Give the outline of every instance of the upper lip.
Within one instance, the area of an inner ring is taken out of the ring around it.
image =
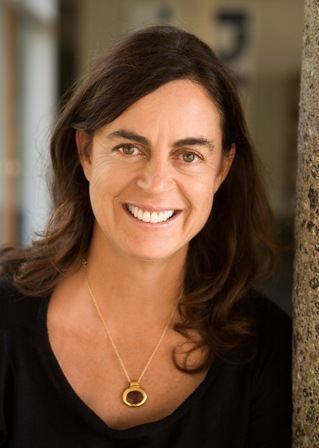
[[[177,209],[179,208],[168,206],[156,206],[149,204],[144,204],[133,202],[126,202],[125,204],[126,206],[129,205],[135,206],[141,209],[148,211],[153,211],[157,212],[164,211],[172,210],[177,211],[181,209]]]

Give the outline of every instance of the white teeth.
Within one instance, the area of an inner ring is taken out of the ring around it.
[[[151,223],[155,223],[159,221],[160,218],[159,217],[160,214],[156,213],[157,212],[152,212],[150,217],[150,221]]]
[[[143,210],[141,209],[137,209],[138,211],[137,215],[133,215],[136,217],[140,220],[142,220],[143,214]]]
[[[174,210],[169,210],[157,212],[154,211],[152,212],[145,210],[139,208],[133,205],[129,204],[128,205],[128,209],[133,216],[139,220],[149,223],[156,223],[163,222],[167,220],[174,214]]]

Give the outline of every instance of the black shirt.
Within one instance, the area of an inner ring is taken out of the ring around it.
[[[240,357],[216,357],[204,380],[184,402],[171,414],[161,420],[136,426],[125,430],[116,430],[109,427],[80,399],[67,381],[56,359],[49,343],[46,320],[49,297],[37,298],[25,297],[19,294],[3,279],[0,283],[0,447],[21,448],[85,448],[165,447],[188,448],[290,448],[291,398],[291,322],[287,315],[269,300],[255,292],[250,294],[243,301],[245,312],[253,314],[258,325],[257,355],[247,362],[239,361]]]

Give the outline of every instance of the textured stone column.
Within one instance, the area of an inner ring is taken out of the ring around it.
[[[305,15],[304,38],[301,85],[298,151],[297,203],[295,227],[296,243],[294,289],[294,359],[293,382],[294,404],[293,431],[294,448],[319,448],[319,0],[305,0]]]

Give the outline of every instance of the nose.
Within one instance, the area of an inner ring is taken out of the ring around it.
[[[137,182],[138,187],[148,192],[156,193],[160,193],[168,191],[173,188],[174,184],[171,167],[167,161],[161,160],[157,160],[153,159],[148,161],[143,168],[139,175]]]

